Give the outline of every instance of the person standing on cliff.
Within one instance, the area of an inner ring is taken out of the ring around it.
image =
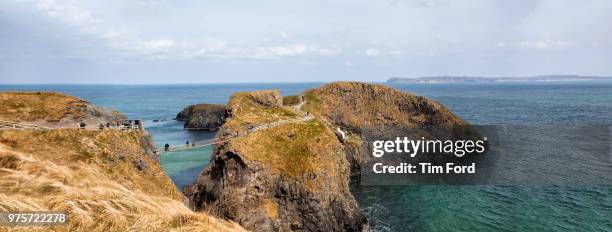
[[[170,146],[167,142],[164,146],[164,149],[166,152],[170,150],[169,149]]]

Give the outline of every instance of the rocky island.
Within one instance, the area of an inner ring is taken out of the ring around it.
[[[210,212],[217,216],[235,221],[247,229],[255,231],[363,231],[368,229],[367,221],[350,192],[349,185],[352,176],[358,175],[364,160],[368,160],[367,143],[361,139],[361,129],[388,126],[418,126],[435,125],[452,127],[469,125],[437,102],[384,86],[352,82],[337,82],[306,91],[299,97],[283,98],[276,90],[236,93],[231,97],[227,106],[228,117],[217,134],[218,138],[228,140],[215,148],[210,162],[202,172],[194,185],[185,189],[193,210]]]
[[[225,121],[227,116],[226,109],[224,105],[212,104],[207,104],[203,103],[189,106],[177,114],[176,119],[180,121],[185,121],[184,128],[187,129],[200,129],[205,130],[214,131],[218,130]]]

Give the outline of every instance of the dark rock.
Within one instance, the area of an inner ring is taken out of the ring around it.
[[[225,107],[226,106],[214,104],[198,104],[196,105],[191,105],[183,110],[177,114],[176,119],[181,121],[185,121],[184,128],[189,129],[200,129],[213,131],[218,130],[225,121],[227,114]]]
[[[140,135],[139,139],[139,143],[140,145],[148,156],[159,163],[160,163],[160,156],[159,152],[158,152],[154,141],[151,135],[148,132],[141,135]]]
[[[141,159],[137,159],[133,161],[133,165],[140,171],[142,171],[148,168],[148,165]]]

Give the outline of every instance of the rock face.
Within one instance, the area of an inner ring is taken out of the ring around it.
[[[178,120],[185,121],[184,128],[189,129],[200,129],[213,131],[218,130],[220,126],[224,123],[227,116],[225,106],[221,105],[211,104],[199,104],[195,105],[191,105],[183,110],[177,114],[176,119]]]
[[[186,195],[190,198],[192,207],[197,210],[204,210],[237,222],[245,228],[254,231],[362,231],[367,225],[365,217],[361,214],[348,186],[350,166],[344,154],[343,147],[334,134],[324,123],[316,119],[300,121],[303,116],[282,105],[282,99],[278,91],[260,91],[251,93],[238,93],[232,96],[228,105],[229,117],[217,136],[224,137],[240,134],[241,136],[217,147],[213,153],[210,163],[203,171],[194,185],[186,190]],[[277,122],[285,122],[269,128],[248,132],[250,128]]]
[[[309,90],[304,93],[306,100],[303,110],[307,111],[326,122],[329,127],[340,128],[348,133],[348,139],[343,143],[347,157],[351,164],[351,177],[358,177],[363,164],[372,158],[369,152],[368,143],[364,142],[364,132],[377,131],[384,134],[390,134],[389,130],[411,128],[413,139],[418,139],[422,137],[431,137],[453,139],[461,139],[474,138],[479,136],[478,132],[471,128],[469,124],[456,116],[440,103],[423,97],[401,91],[382,85],[376,85],[354,82],[336,82],[317,88]],[[358,178],[352,182],[358,184]]]

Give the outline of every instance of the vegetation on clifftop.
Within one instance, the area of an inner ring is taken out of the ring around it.
[[[230,112],[232,120],[228,120],[224,125],[224,128],[238,128],[246,126],[254,126],[262,124],[269,123],[279,120],[289,119],[297,117],[297,114],[289,108],[283,107],[281,98],[278,90],[265,90],[267,91],[243,92],[235,93],[230,99],[227,107]]]
[[[433,125],[440,126],[447,126],[468,125],[438,102],[419,96],[394,89],[387,86],[354,82],[335,82],[305,92],[306,103],[303,109],[329,122],[350,130],[356,130],[383,125],[388,126],[404,126],[408,127]]]
[[[343,156],[342,148],[334,133],[329,130],[324,124],[316,120],[312,120],[306,122],[290,123],[265,130],[258,131],[230,142],[229,147],[242,155],[244,159],[265,164],[273,174],[277,174],[294,177],[300,180],[314,181],[318,184],[324,184],[319,181],[323,178],[309,178],[309,175],[324,173],[328,172],[333,173],[337,172],[336,165]],[[307,182],[308,186],[313,187],[315,183]],[[316,188],[311,190],[318,191]],[[332,185],[335,183],[326,183]]]
[[[68,117],[78,119],[88,115],[97,117],[105,115],[113,115],[118,118],[124,117],[116,111],[108,112],[100,108],[89,104],[85,101],[78,98],[58,93],[50,92],[2,92],[0,95],[0,119],[12,121],[31,121],[42,120],[51,122],[55,122]]]
[[[288,106],[293,106],[299,104],[301,101],[301,96],[296,95],[293,95],[289,96],[284,96],[283,99],[283,105]]]
[[[57,227],[53,230],[66,231],[166,231],[170,230],[185,231],[241,231],[238,225],[210,217],[204,214],[191,212],[184,204],[182,195],[162,170],[158,163],[146,156],[138,142],[139,132],[130,132],[109,130],[95,131],[72,129],[47,131],[0,131],[0,200],[0,211],[43,211],[47,210],[68,212],[70,218],[68,227]],[[51,228],[37,228],[43,231]]]

